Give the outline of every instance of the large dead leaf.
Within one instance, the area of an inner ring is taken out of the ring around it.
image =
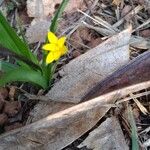
[[[61,72],[65,73],[62,79],[56,83],[52,89],[46,96],[50,99],[55,100],[58,102],[65,102],[78,103],[95,85],[105,78],[114,71],[118,69],[119,67],[128,62],[129,58],[128,44],[130,37],[130,29],[129,29],[125,31],[124,31],[117,35],[111,38],[97,47],[91,50],[85,54],[77,58],[64,67],[64,68]],[[31,119],[33,123],[41,118],[45,117],[49,114],[52,114],[54,109],[51,108],[51,102],[46,104],[41,103],[37,104],[31,112],[31,117],[28,117],[29,123]],[[52,106],[60,109],[59,105],[61,105],[61,110],[65,109],[65,108],[70,106],[66,104],[65,104],[54,103]],[[44,111],[40,108],[45,108]],[[59,109],[56,110],[59,111]]]
[[[65,110],[49,116],[36,122],[19,129],[9,132],[0,136],[0,150],[17,150],[15,149],[24,150],[42,150],[40,149],[47,150],[59,150],[63,148],[77,139],[86,132],[94,126],[105,114],[110,108],[112,103],[113,103],[118,99],[122,98],[130,93],[139,91],[146,88],[150,87],[150,81],[148,82],[142,83],[130,86],[99,97],[83,103],[77,105]]]
[[[105,150],[103,149],[110,150],[108,149],[116,150],[128,150],[129,148],[126,143],[125,140],[124,136],[121,129],[119,122],[116,117],[112,117],[105,120],[100,126],[91,132],[90,132],[88,136],[78,147],[80,148],[87,147],[88,149],[97,150]]]
[[[95,85],[94,86],[94,87],[90,89],[88,93],[82,98],[82,101],[88,100],[103,94],[106,93],[128,86],[136,84],[142,82],[149,81],[150,79],[150,51],[147,51],[131,61],[126,65],[123,66],[102,81],[101,81]],[[31,112],[31,117],[29,117],[29,123],[31,123],[31,120],[34,122],[40,119],[45,117],[49,114],[54,114],[52,113],[57,112],[71,106],[71,104],[54,102],[49,102],[49,98],[45,96],[41,97],[34,96],[30,96],[31,99],[40,99],[41,101],[45,101],[49,103],[38,103],[35,107]],[[44,107],[44,112],[43,110]]]
[[[128,45],[130,38],[131,32],[131,28],[130,28],[112,37],[95,48],[91,49],[91,50],[75,59],[65,66],[64,67],[59,73],[63,76],[61,80],[56,83],[53,88],[49,91],[47,95],[50,99],[58,101],[77,103],[81,101],[82,98],[94,85],[102,80],[115,71],[120,67],[125,64],[129,61],[129,45]]]
[[[30,17],[39,18],[43,17],[52,16],[58,7],[59,5],[62,1],[63,0],[57,0],[53,1],[51,0],[27,0],[27,12],[29,16]],[[65,10],[65,12],[70,13],[76,11],[78,9],[82,9],[86,6],[85,5],[83,0],[70,0]]]

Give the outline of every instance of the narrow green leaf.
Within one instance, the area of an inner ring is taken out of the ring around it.
[[[0,60],[0,71],[4,72],[8,72],[13,70],[17,68],[18,66],[2,60]]]
[[[5,57],[8,56],[12,57],[18,60],[18,64],[19,62],[20,66],[23,66],[29,68],[37,69],[41,71],[41,69],[39,65],[37,64],[36,64],[30,60],[28,59],[27,58],[15,53],[9,49],[7,48],[5,48],[0,45],[0,55]]]
[[[16,81],[25,82],[30,82],[40,86],[45,89],[46,88],[48,87],[48,84],[46,80],[41,74],[41,73],[36,71],[20,67],[16,69],[15,69],[12,71],[10,71],[4,74],[0,79],[0,86],[4,86],[5,84]]]
[[[31,60],[36,63],[38,62],[38,61],[34,54],[29,50],[27,45],[18,37],[16,33],[6,20],[1,11],[0,12],[0,43],[2,46],[11,50],[15,53],[22,56],[26,57],[27,59]]]
[[[68,4],[69,0],[63,0],[58,9],[53,19],[50,27],[50,31],[55,33],[57,29],[58,20],[61,16],[64,10],[67,5],[67,2]]]
[[[130,106],[129,105],[128,110],[129,117],[131,128],[131,130],[132,134],[131,132],[132,146],[132,150],[139,150],[138,137],[136,125],[132,111]]]

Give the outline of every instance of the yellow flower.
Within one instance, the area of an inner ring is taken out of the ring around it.
[[[66,36],[65,38],[64,36],[58,39],[54,33],[50,32],[48,32],[48,39],[49,43],[46,44],[42,47],[44,50],[49,52],[46,59],[46,63],[48,64],[59,59],[60,57],[67,53],[68,50],[66,46],[64,45],[66,40]]]

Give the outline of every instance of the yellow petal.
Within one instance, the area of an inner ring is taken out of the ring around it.
[[[46,62],[48,64],[54,61],[55,59],[54,58],[54,54],[51,52],[47,55]]]
[[[62,38],[58,39],[58,43],[59,47],[62,47],[64,44],[66,40],[66,37],[62,36],[64,37],[60,37]]]
[[[61,54],[62,55],[63,55],[67,53],[68,49],[65,45],[62,47]]]
[[[50,51],[54,52],[52,51],[57,51],[58,48],[57,48],[56,44],[45,44],[45,46],[44,44],[42,48],[45,50]]]
[[[50,43],[54,43],[54,44],[58,42],[58,39],[54,33],[50,32],[48,32],[48,39]]]
[[[61,52],[57,51],[59,52],[55,52],[54,55],[54,59],[57,60],[61,57]]]

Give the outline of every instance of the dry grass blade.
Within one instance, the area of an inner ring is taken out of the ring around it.
[[[143,146],[147,148],[147,150],[150,145],[150,139],[149,139],[143,143]]]
[[[140,134],[145,133],[146,133],[150,132],[150,125],[149,127],[142,131]]]
[[[131,97],[137,105],[143,114],[146,114],[144,115],[148,114],[148,112],[146,108],[137,100],[138,99],[133,96],[135,95],[131,93],[130,95]]]
[[[149,19],[146,21],[138,27],[131,32],[133,32],[137,31],[137,30],[142,28],[147,25],[150,24],[150,19]]]
[[[135,9],[130,12],[124,17],[114,24],[113,27],[116,28],[121,25],[124,21],[126,17],[134,14],[134,15],[138,13],[138,12],[144,8],[143,6],[139,5],[138,6],[134,8]]]
[[[149,95],[150,93],[150,91],[148,91],[134,95],[131,97],[131,96],[120,100],[116,102],[117,105],[124,102],[128,101],[134,98],[143,97],[141,96]]]
[[[112,32],[113,32],[114,35],[117,32],[114,29],[112,29],[112,26],[108,23],[107,22],[101,19],[98,17],[97,18],[96,17],[94,18],[90,16],[82,11],[81,10],[78,10],[78,12],[82,13],[84,15],[94,21],[95,23],[98,23],[100,25],[104,26],[106,28]],[[99,18],[99,20],[97,18]],[[96,19],[95,18],[96,18]]]

